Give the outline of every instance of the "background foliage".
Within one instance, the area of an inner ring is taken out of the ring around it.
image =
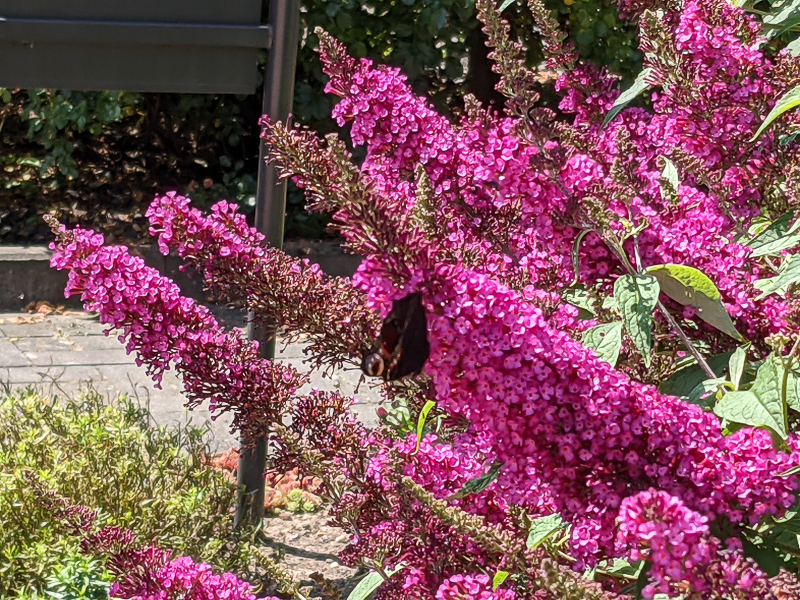
[[[143,210],[155,194],[174,189],[189,195],[202,206],[223,197],[252,210],[254,203],[257,163],[258,131],[256,124],[262,102],[259,96],[151,94],[49,90],[0,90],[0,126],[5,144],[0,154],[0,241],[42,241],[50,236],[39,217],[53,211],[63,222],[88,224],[112,236],[136,240],[144,236]],[[464,89],[484,100],[497,100],[483,39],[476,22],[474,0],[307,0],[303,3],[294,106],[295,119],[323,133],[337,128],[330,118],[332,99],[323,92],[325,79],[315,51],[318,41],[312,30],[320,25],[346,44],[357,57],[365,57],[401,67],[418,93],[426,93],[443,112],[459,112]],[[583,57],[629,78],[639,71],[634,29],[620,23],[615,6],[607,0],[549,0],[547,4],[567,30]],[[319,237],[328,219],[304,212],[301,195],[293,190],[288,198],[287,235]],[[532,40],[537,34],[525,9],[519,2],[505,9],[518,33]],[[538,63],[542,57],[532,49],[528,61]]]

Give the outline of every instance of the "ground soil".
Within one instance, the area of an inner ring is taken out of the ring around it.
[[[358,572],[342,565],[337,558],[337,554],[348,544],[349,536],[341,529],[328,526],[327,511],[324,506],[314,513],[293,513],[279,509],[266,516],[263,523],[263,530],[268,540],[267,545],[274,551],[274,555],[282,558],[281,564],[295,580],[312,587],[310,598],[323,598],[320,590],[309,577],[314,572],[320,573],[340,590],[345,598],[357,583]]]

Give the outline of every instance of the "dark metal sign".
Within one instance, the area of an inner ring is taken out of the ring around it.
[[[170,92],[225,93],[249,94],[256,92],[258,52],[270,45],[270,27],[261,25],[261,0],[143,0],[133,1],[115,0],[0,0],[0,87]]]

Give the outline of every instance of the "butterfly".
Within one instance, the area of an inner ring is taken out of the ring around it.
[[[407,376],[419,374],[428,358],[430,347],[427,337],[427,318],[419,293],[413,293],[395,301],[390,313],[383,323],[379,336],[371,349],[364,355],[361,365],[362,371],[367,375],[382,378],[386,381],[398,380]]]

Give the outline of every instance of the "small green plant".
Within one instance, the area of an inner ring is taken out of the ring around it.
[[[100,560],[82,555],[76,554],[69,557],[67,561],[52,575],[47,578],[45,594],[49,597],[59,600],[105,600],[108,596],[111,576],[106,570]]]
[[[0,399],[0,599],[49,593],[50,598],[102,598],[98,582],[105,581],[101,564],[80,556],[79,540],[59,525],[30,485],[27,475],[32,474],[47,487],[75,504],[99,509],[98,525],[113,525],[132,530],[143,545],[155,541],[163,549],[229,570],[252,576],[253,561],[248,548],[254,532],[232,532],[232,513],[235,503],[235,484],[208,465],[207,430],[189,425],[169,430],[148,424],[149,414],[124,398],[112,405],[93,393],[71,400],[50,400],[28,391]]]

